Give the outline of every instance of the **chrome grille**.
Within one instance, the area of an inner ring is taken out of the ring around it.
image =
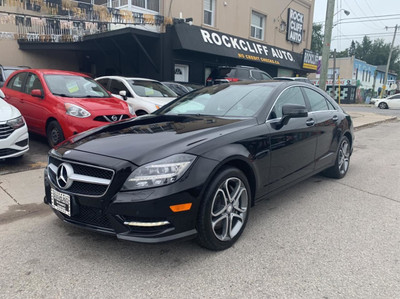
[[[15,130],[8,125],[4,124],[0,124],[0,139],[4,139],[9,137],[14,131]]]
[[[126,115],[122,114],[124,115],[108,115],[98,116],[94,118],[94,120],[104,122],[113,122],[120,121],[126,119],[130,118],[128,117],[130,116]]]
[[[49,178],[54,185],[59,186],[57,182],[57,168],[63,163],[67,163],[72,167],[73,171],[69,178],[72,180],[72,184],[67,188],[61,190],[67,191],[73,194],[94,197],[101,197],[106,193],[114,175],[114,171],[113,170],[91,165],[80,163],[61,160],[50,156],[49,158],[48,171]]]

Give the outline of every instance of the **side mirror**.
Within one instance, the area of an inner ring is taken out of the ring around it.
[[[127,94],[126,90],[121,90],[120,92],[119,90],[119,95],[122,96],[122,97],[126,102],[127,98]]]
[[[273,123],[275,129],[279,130],[280,129],[284,126],[288,124],[289,120],[292,118],[299,118],[306,117],[308,116],[308,112],[305,106],[292,104],[282,105],[282,117],[280,121],[276,123]]]
[[[43,94],[41,90],[39,89],[33,89],[31,92],[31,96],[41,98],[43,98]]]
[[[1,89],[0,91],[0,98],[3,99],[5,98],[5,95]]]

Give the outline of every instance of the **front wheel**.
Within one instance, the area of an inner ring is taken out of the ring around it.
[[[343,136],[340,141],[335,162],[335,165],[329,168],[323,172],[323,174],[329,177],[340,179],[344,177],[349,169],[351,152],[350,151],[350,144],[349,139],[345,136]]]
[[[240,236],[244,229],[248,218],[250,205],[251,191],[246,176],[238,168],[228,167],[221,170],[212,181],[205,194],[204,199],[201,205],[197,224],[198,236],[197,240],[200,245],[211,250],[223,250],[232,246]]]
[[[377,106],[381,109],[388,109],[388,105],[385,103],[383,102],[381,103]]]
[[[59,123],[55,120],[52,120],[48,125],[46,130],[47,140],[50,147],[53,147],[64,140],[65,139],[64,136],[62,129]]]

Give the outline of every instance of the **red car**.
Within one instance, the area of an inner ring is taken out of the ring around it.
[[[54,146],[72,135],[113,122],[134,117],[135,113],[127,103],[114,97],[98,83],[88,76],[80,73],[56,70],[34,69],[28,69],[14,72],[7,80],[2,89],[5,94],[5,100],[19,109],[26,121],[29,131],[46,136],[50,146]]]

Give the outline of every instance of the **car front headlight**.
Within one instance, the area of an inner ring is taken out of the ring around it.
[[[148,188],[157,187],[173,183],[180,179],[194,161],[195,161],[196,157],[189,154],[177,154],[164,159],[149,163],[138,168],[134,171],[132,173],[125,182],[122,190],[134,190]]]
[[[19,116],[19,117],[9,120],[8,120],[6,124],[15,130],[16,129],[17,129],[24,126],[25,122],[22,116]]]
[[[86,118],[90,116],[91,115],[88,111],[81,107],[74,104],[66,103],[65,104],[66,114],[72,116],[79,118]]]

